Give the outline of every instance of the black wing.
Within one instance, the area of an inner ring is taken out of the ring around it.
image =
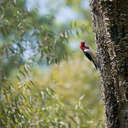
[[[91,61],[92,61],[96,69],[97,69],[97,66],[94,61],[90,54],[86,52],[84,52],[85,56]]]

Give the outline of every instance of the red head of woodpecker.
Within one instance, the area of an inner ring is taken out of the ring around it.
[[[80,47],[84,52],[85,49],[89,49],[89,48],[86,44],[85,42],[80,42]]]
[[[88,45],[84,42],[80,42],[80,47],[86,57],[91,61],[92,61],[96,69],[98,68],[98,62],[96,57],[96,53],[91,49],[89,48],[91,47],[87,46]]]

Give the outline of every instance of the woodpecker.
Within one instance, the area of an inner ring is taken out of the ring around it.
[[[87,45],[85,42],[80,42],[80,47],[86,57],[91,61],[92,61],[96,69],[99,67],[96,55],[96,53],[88,46]]]

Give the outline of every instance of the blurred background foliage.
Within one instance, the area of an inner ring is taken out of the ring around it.
[[[99,82],[99,74],[95,70],[92,64],[86,60],[79,48],[79,41],[83,40],[87,41],[92,48],[96,49],[94,41],[94,36],[92,30],[88,2],[87,0],[51,0],[1,0],[0,3],[0,109],[0,127],[5,128],[38,128],[39,127],[46,128],[104,128],[104,116],[103,105],[101,101],[101,98]]]

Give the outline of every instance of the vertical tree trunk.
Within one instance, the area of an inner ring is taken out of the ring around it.
[[[91,11],[92,17],[93,26],[95,34],[97,46],[97,54],[99,61],[100,65],[100,69],[102,81],[102,86],[104,99],[104,103],[106,116],[106,120],[107,128],[128,128],[128,0],[90,0]]]

